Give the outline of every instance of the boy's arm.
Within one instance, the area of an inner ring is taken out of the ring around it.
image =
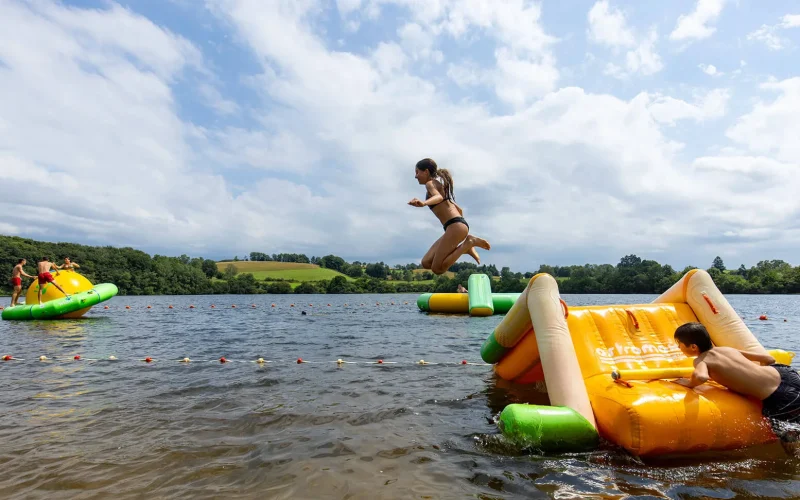
[[[758,362],[762,365],[770,365],[776,362],[775,358],[769,354],[763,354],[743,351],[739,351],[744,357],[752,361]]]
[[[707,366],[704,361],[700,361],[695,367],[690,379],[681,378],[674,381],[675,383],[691,388],[701,385],[710,379]]]

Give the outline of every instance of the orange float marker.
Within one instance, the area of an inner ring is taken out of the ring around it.
[[[174,306],[170,305],[169,304],[168,309],[173,309],[173,307]]]
[[[13,356],[9,355],[4,355],[2,359],[4,360],[2,361],[8,361],[13,360]]]
[[[104,309],[108,310],[109,308],[110,307],[106,305],[105,307],[104,305]]]
[[[190,305],[189,307],[190,309],[194,309],[196,307],[194,305]]]
[[[759,320],[765,321],[769,319],[768,318],[767,315],[761,315],[759,318]]]
[[[219,359],[220,363],[224,364],[225,362],[226,364],[227,360],[224,356]]]
[[[152,358],[148,356],[144,360],[144,362],[149,363],[153,362],[152,361]]]
[[[303,362],[302,358],[298,358],[297,360],[297,364],[299,364],[303,363]]]
[[[75,355],[73,359],[76,360],[80,360],[81,358],[81,356],[79,355]]]

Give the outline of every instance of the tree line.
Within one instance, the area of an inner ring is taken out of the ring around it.
[[[459,284],[466,288],[470,274],[483,273],[493,277],[492,288],[495,293],[524,291],[527,280],[537,273],[547,273],[557,278],[561,293],[638,294],[657,294],[663,292],[694,267],[688,267],[680,271],[652,260],[644,260],[635,255],[626,255],[616,264],[593,264],[562,266],[541,265],[535,272],[512,272],[508,266],[499,270],[493,265],[477,265],[467,262],[456,263],[450,269],[452,276],[435,276],[428,271],[414,273],[421,267],[414,263],[392,267],[384,263],[348,262],[334,254],[320,257],[289,253],[271,254],[253,252],[243,260],[268,260],[314,264],[340,272],[353,279],[338,276],[328,280],[302,283],[294,289],[289,281],[273,279],[256,280],[250,273],[238,273],[233,268],[220,273],[216,261],[200,257],[151,255],[131,247],[91,246],[68,243],[42,242],[24,238],[0,235],[0,265],[9,273],[20,257],[28,260],[27,272],[32,274],[39,258],[47,256],[59,263],[67,256],[81,265],[80,272],[94,283],[110,282],[116,284],[123,295],[299,293],[402,293],[455,292]],[[764,260],[749,268],[742,265],[734,270],[728,270],[719,255],[707,269],[722,292],[728,294],[800,294],[800,266],[795,267],[781,260]],[[0,293],[10,294],[11,288],[7,280],[1,280]]]

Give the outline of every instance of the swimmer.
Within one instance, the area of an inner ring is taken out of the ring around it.
[[[38,293],[38,302],[41,307],[42,302],[41,299],[43,286],[48,283],[51,283],[69,299],[70,296],[55,282],[53,277],[49,271],[53,268],[56,272],[56,276],[60,275],[58,268],[54,263],[50,262],[48,257],[43,257],[38,263],[37,267],[38,269],[38,282],[39,286]]]
[[[428,269],[439,275],[444,274],[463,254],[468,254],[480,265],[480,258],[475,247],[487,250],[491,248],[488,241],[469,234],[469,227],[463,216],[463,211],[455,202],[452,177],[446,169],[439,169],[433,159],[425,158],[417,163],[415,169],[415,177],[419,183],[426,186],[426,201],[413,198],[408,204],[415,207],[429,207],[443,225],[444,235],[435,242],[424,256],[421,263],[423,268]]]
[[[468,293],[468,290],[460,284],[458,284],[457,291],[459,293]]]
[[[12,276],[9,282],[13,289],[11,303],[10,307],[18,306],[17,301],[21,292],[22,285],[21,280],[21,275],[35,280],[35,277],[24,272],[23,267],[27,263],[25,258],[21,258],[12,270]]]

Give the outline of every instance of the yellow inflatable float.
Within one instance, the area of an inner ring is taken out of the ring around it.
[[[766,419],[761,416],[761,402],[742,396],[714,383],[707,383],[692,390],[671,382],[674,378],[691,376],[693,360],[683,355],[673,340],[674,330],[683,323],[698,321],[705,325],[715,345],[757,352],[767,352],[733,309],[705,271],[693,270],[649,304],[569,307],[560,297],[556,280],[545,274],[536,275],[506,316],[483,345],[481,353],[485,362],[494,363],[495,373],[503,379],[526,383],[544,383],[552,406],[508,405],[501,414],[499,425],[506,436],[528,441],[531,445],[558,450],[586,449],[597,445],[599,436],[620,446],[637,456],[655,456],[741,448],[777,440]],[[770,352],[779,363],[790,364],[794,354],[778,350]]]

